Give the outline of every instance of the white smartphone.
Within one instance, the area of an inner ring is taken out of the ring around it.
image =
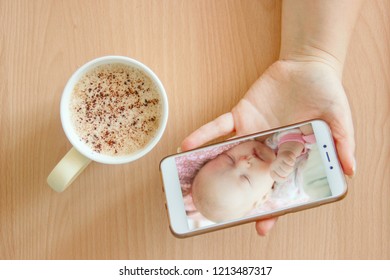
[[[342,199],[347,194],[347,187],[344,175],[338,159],[330,129],[323,120],[314,120],[244,136],[166,157],[159,163],[171,231],[177,237],[182,238],[258,220],[282,215],[314,207]]]

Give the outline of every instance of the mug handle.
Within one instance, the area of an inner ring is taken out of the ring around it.
[[[80,153],[73,147],[61,160],[54,168],[47,178],[47,182],[54,191],[60,192],[64,191],[76,178],[88,165],[92,161]]]

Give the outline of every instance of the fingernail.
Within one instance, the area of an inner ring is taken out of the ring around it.
[[[181,147],[178,147],[177,149],[177,153],[181,153],[182,151]]]

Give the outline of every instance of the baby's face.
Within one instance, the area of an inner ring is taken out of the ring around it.
[[[267,146],[257,141],[249,141],[238,145],[220,155],[206,164],[198,173],[193,189],[194,203],[199,205],[200,208],[208,208],[204,212],[210,212],[209,217],[205,216],[210,219],[210,216],[216,216],[211,220],[223,220],[241,217],[256,206],[256,205],[270,190],[274,182],[270,175],[270,166],[275,157],[275,153]],[[225,208],[223,211],[213,210],[213,205],[219,205],[214,208]],[[204,205],[206,203],[211,205]]]

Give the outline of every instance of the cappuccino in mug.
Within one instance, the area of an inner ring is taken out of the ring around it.
[[[120,164],[129,163],[142,157],[151,151],[161,138],[166,126],[169,112],[167,95],[161,82],[151,69],[137,60],[122,56],[105,56],[89,61],[74,72],[66,84],[61,98],[60,111],[61,123],[65,133],[72,146],[68,152],[57,164],[47,178],[47,182],[56,192],[63,192],[92,161],[104,164]]]
[[[153,139],[160,125],[162,106],[158,89],[152,80],[141,70],[126,64],[118,63],[98,65],[91,69],[82,76],[74,86],[69,106],[73,126],[80,139],[94,151],[109,156],[125,156],[136,152],[141,149]]]

